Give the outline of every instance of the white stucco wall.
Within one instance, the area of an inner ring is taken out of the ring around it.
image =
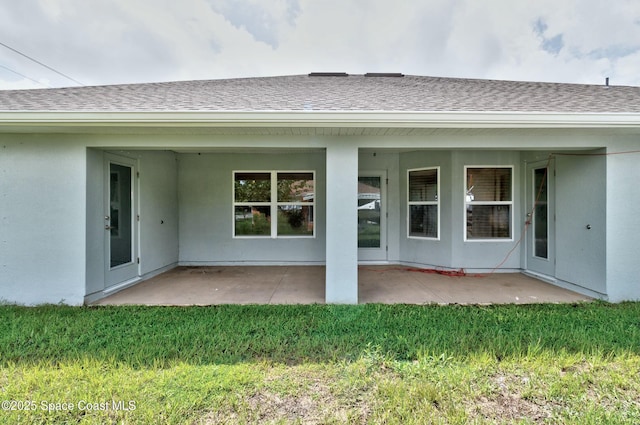
[[[606,243],[607,247],[606,258],[606,275],[608,300],[615,302],[626,300],[640,300],[640,165],[640,153],[621,154],[623,155],[607,155],[606,160],[606,173],[607,177],[606,186],[606,220],[607,226]],[[629,138],[611,146],[606,153],[638,151],[640,144],[640,139]]]
[[[139,158],[139,167],[140,177],[139,181],[140,201],[139,213],[140,217],[140,272],[142,276],[156,273],[168,267],[176,266],[178,259],[178,231],[179,217],[178,202],[177,155],[169,151],[142,151],[134,154]]]
[[[400,190],[399,196],[400,224],[397,230],[400,241],[400,260],[404,263],[425,267],[452,267],[453,222],[456,215],[452,209],[452,201],[454,196],[452,160],[452,151],[415,151],[400,154],[399,186]],[[420,238],[408,238],[407,170],[419,168],[437,167],[440,166],[440,191],[439,195],[440,203],[440,234],[439,240]]]
[[[325,153],[314,150],[306,153],[239,153],[178,154],[179,238],[179,263],[187,265],[246,264],[324,264],[325,257]],[[314,170],[316,174],[316,198],[315,215],[316,235],[312,238],[233,238],[233,171],[241,171],[300,170]]]
[[[29,304],[62,302],[81,305],[86,293],[104,289],[104,264],[103,151],[113,151],[137,159],[141,174],[140,193],[141,275],[177,264],[324,264],[327,256],[326,227],[326,148],[348,143],[360,170],[387,170],[390,181],[387,194],[389,210],[388,230],[389,260],[483,271],[497,265],[519,237],[524,216],[521,197],[524,151],[538,149],[547,151],[608,146],[608,151],[637,150],[638,139],[585,131],[470,130],[441,132],[431,137],[332,137],[289,136],[283,137],[180,135],[143,136],[99,135],[2,135],[0,139],[0,299]],[[640,273],[638,243],[640,207],[637,155],[618,155],[585,159],[567,157],[558,164],[558,210],[568,222],[558,224],[558,279],[607,296],[611,300],[640,299]],[[232,171],[237,170],[289,170],[316,170],[316,237],[307,239],[234,239],[232,235]],[[464,166],[514,165],[514,242],[464,242]],[[409,240],[406,235],[406,169],[440,165],[441,169],[441,241]],[[515,251],[503,268],[519,269],[523,264],[520,250]],[[174,153],[163,149],[192,150],[196,153]],[[583,233],[584,225],[592,224],[592,231]],[[376,149],[382,150],[377,157],[368,156]],[[267,148],[276,149],[266,155]]]
[[[400,197],[401,201],[400,258],[402,262],[419,266],[452,268],[480,272],[489,271],[503,261],[520,237],[521,225],[519,218],[521,214],[520,173],[520,155],[518,151],[506,151],[502,150],[482,151],[472,150],[438,151],[417,150],[400,154]],[[499,240],[486,242],[482,241],[464,241],[464,221],[466,217],[464,202],[465,189],[464,166],[513,166],[513,183],[514,191],[512,241]],[[440,166],[440,240],[413,238],[407,237],[407,169]],[[518,248],[500,268],[514,271],[520,269],[520,253]]]
[[[326,302],[354,304],[358,302],[358,277],[357,264],[358,256],[357,211],[358,179],[358,148],[344,143],[335,143],[327,147],[326,158],[327,173],[326,250]]]
[[[175,153],[168,151],[140,151],[108,150],[89,148],[87,154],[87,239],[86,243],[87,261],[87,278],[86,293],[90,301],[100,297],[99,293],[105,289],[105,222],[104,217],[107,210],[104,205],[104,159],[107,152],[118,156],[135,160],[140,177],[135,182],[138,195],[139,233],[139,252],[140,258],[139,277],[149,276],[176,265],[178,261],[178,223],[177,158]]]
[[[1,135],[0,140],[0,299],[21,304],[60,303],[75,305],[82,304],[85,286],[85,213],[86,201],[85,179],[86,150],[84,146],[67,141],[64,136],[25,136]]]
[[[606,198],[607,175],[605,157],[596,155],[604,151],[575,152],[582,155],[570,156],[555,156],[556,170],[555,182],[556,186],[556,278],[561,281],[591,291],[596,295],[604,296],[606,292],[606,253],[607,249]]]
[[[86,152],[86,170],[87,174],[86,189],[86,287],[84,295],[95,293],[104,289],[105,265],[105,221],[104,217],[107,210],[104,204],[105,199],[104,188],[105,173],[104,168],[104,154],[102,150],[88,148]]]
[[[520,151],[511,151],[454,151],[452,159],[452,178],[454,191],[452,199],[453,222],[452,243],[452,266],[457,269],[462,268],[469,271],[489,272],[507,258],[498,270],[518,270],[521,266],[519,251],[520,244],[508,258],[509,253],[521,237],[523,219],[522,208],[522,195],[520,191],[521,166]],[[513,213],[512,240],[498,240],[486,242],[480,241],[464,241],[464,236],[466,215],[464,203],[465,197],[465,166],[513,166]]]

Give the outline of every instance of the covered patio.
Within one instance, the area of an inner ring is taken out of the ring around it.
[[[233,266],[193,267],[181,266],[99,300],[93,305],[206,305],[229,304],[323,304],[325,300],[325,266]],[[487,275],[450,276],[426,270],[397,265],[360,266],[358,270],[358,303],[451,304],[496,304],[567,303],[587,301],[591,298],[518,273],[498,273]]]

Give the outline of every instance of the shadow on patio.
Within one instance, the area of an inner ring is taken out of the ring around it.
[[[160,305],[266,304],[301,304],[324,303],[325,270],[324,266],[257,266],[187,267],[181,266],[100,300],[93,305],[122,305],[127,304]],[[449,304],[566,303],[586,301],[590,298],[518,273],[498,273],[483,277],[471,276],[450,276],[428,273],[418,269],[391,265],[387,266],[359,266],[359,303]]]

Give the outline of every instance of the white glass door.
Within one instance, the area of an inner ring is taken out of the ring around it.
[[[136,174],[135,161],[130,159],[106,154],[105,165],[105,250],[105,263],[106,268],[105,285],[107,287],[135,279],[138,275],[137,246],[136,183]]]
[[[527,169],[527,197],[526,220],[528,224],[527,233],[527,270],[551,277],[555,275],[555,221],[553,177],[553,170],[551,162],[545,161],[544,162],[528,164]]]
[[[362,261],[385,261],[387,257],[386,222],[386,207],[385,203],[386,191],[386,173],[382,172],[371,172],[373,173],[360,174],[358,181],[358,259]]]

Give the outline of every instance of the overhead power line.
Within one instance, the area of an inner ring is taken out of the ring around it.
[[[61,72],[25,54],[1,42],[0,41],[0,45],[1,45],[10,50],[36,63],[58,74],[79,85],[84,86],[84,84]]]
[[[0,67],[13,73],[31,81],[49,88],[51,88],[52,87],[41,82],[27,76],[23,74],[5,66],[1,64],[0,63]]]

